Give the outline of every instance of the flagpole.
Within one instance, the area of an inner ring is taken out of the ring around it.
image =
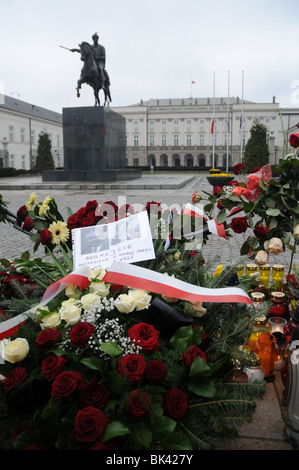
[[[215,70],[213,73],[214,78],[213,79],[213,113],[212,124],[213,128],[212,135],[212,147],[213,151],[212,156],[213,162],[212,160],[213,168],[214,170],[215,166],[215,147],[214,130],[214,122],[213,122],[215,118]]]
[[[227,124],[227,144],[226,161],[226,171],[228,174],[228,164],[229,140],[229,110],[229,99],[230,93],[229,91],[230,73],[228,70],[228,107]]]
[[[241,135],[240,152],[240,160],[242,163],[243,157],[243,121],[244,103],[244,71],[242,71],[242,100],[241,119],[240,127],[241,129]]]

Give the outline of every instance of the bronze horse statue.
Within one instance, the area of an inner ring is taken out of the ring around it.
[[[105,98],[104,106],[107,102],[108,98],[110,102],[112,101],[110,93],[109,78],[105,69],[104,72],[105,79],[104,84],[99,69],[94,57],[93,52],[90,46],[87,42],[82,42],[79,46],[81,55],[81,59],[84,63],[83,67],[82,67],[80,79],[77,82],[77,96],[80,97],[80,92],[81,86],[84,82],[89,85],[93,88],[94,92],[95,100],[95,106],[100,106],[99,92],[102,88]]]

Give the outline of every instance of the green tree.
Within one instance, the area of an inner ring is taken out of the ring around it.
[[[41,132],[39,135],[36,161],[35,170],[38,174],[45,170],[54,170],[54,162],[51,150],[52,147],[51,140],[47,132]]]
[[[259,120],[255,120],[250,130],[251,135],[245,146],[244,158],[244,162],[247,172],[249,173],[256,167],[261,167],[269,163],[269,158],[270,154],[268,145],[267,140],[267,128]]]

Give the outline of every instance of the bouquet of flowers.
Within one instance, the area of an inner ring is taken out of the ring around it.
[[[208,194],[205,210],[209,215],[217,206],[218,210],[217,222],[228,224],[228,235],[241,233],[250,232],[241,249],[241,255],[254,254],[259,253],[256,263],[263,264],[267,262],[269,254],[279,255],[287,248],[291,250],[294,256],[299,236],[299,208],[298,204],[299,192],[299,181],[298,177],[299,163],[297,156],[297,150],[287,155],[275,169],[279,177],[273,179],[271,168],[269,164],[261,168],[255,168],[245,182],[235,180],[225,187],[215,187],[213,194]],[[243,174],[245,170],[244,164],[236,164],[233,170],[236,175]],[[289,143],[297,148],[298,134],[291,134]],[[245,215],[237,216],[237,212],[243,212]]]
[[[1,367],[2,380],[0,390],[3,425],[1,439],[3,448],[16,449],[69,450],[182,450],[219,448],[222,440],[236,438],[239,425],[250,420],[255,407],[255,399],[262,398],[265,383],[247,384],[246,377],[236,366],[232,353],[233,349],[246,341],[255,312],[245,304],[223,302],[203,304],[178,298],[165,292],[160,294],[139,288],[107,282],[107,272],[101,268],[92,270],[83,284],[70,284],[62,291],[45,303],[40,303],[23,314],[26,319],[0,341],[0,350],[4,363]],[[32,196],[22,217],[34,244],[43,244],[52,261],[47,266],[43,260],[36,262],[25,257],[15,261],[19,269],[48,286],[71,271],[71,252],[69,243],[72,227],[109,221],[109,210],[100,211],[98,203],[87,204],[64,222],[52,197],[40,205]],[[159,260],[153,267],[164,276],[166,285],[171,276],[192,284],[211,288],[227,286],[234,268],[229,267],[216,276],[210,275],[200,252],[184,250],[184,242],[171,240],[171,244],[165,250],[165,240],[157,239],[156,249],[160,247]],[[123,213],[110,200],[109,204],[119,218]],[[160,205],[152,201],[157,213]],[[131,213],[126,206],[123,217]],[[60,249],[61,258],[53,252]]]

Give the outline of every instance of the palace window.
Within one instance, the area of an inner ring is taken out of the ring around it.
[[[9,126],[9,141],[14,141],[14,128],[13,126]]]
[[[179,146],[179,135],[178,134],[174,134],[174,146]]]
[[[200,134],[199,137],[199,144],[200,146],[204,146],[205,145],[204,140],[204,134]]]
[[[138,135],[134,135],[134,145],[135,147],[139,145],[139,136]]]
[[[149,145],[152,147],[155,146],[155,137],[152,133],[149,137],[150,139]]]
[[[167,145],[166,142],[166,136],[164,133],[162,136],[162,146],[166,146]]]
[[[187,141],[187,146],[191,146],[192,145],[191,142],[191,135],[189,134],[188,133],[186,137]]]

